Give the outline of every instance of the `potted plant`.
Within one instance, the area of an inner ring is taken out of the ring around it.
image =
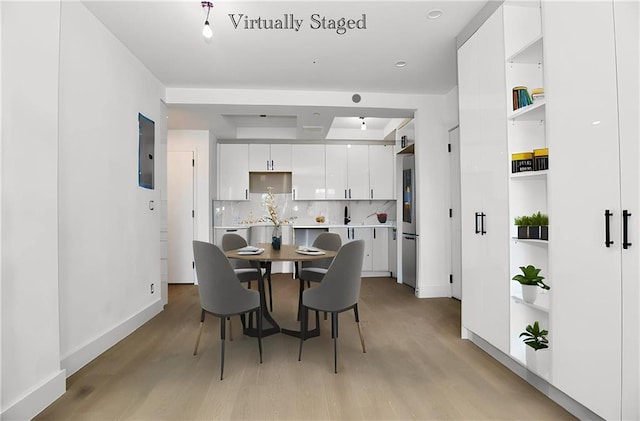
[[[528,239],[529,237],[528,230],[531,223],[529,216],[520,216],[514,218],[514,223],[517,227],[517,239]]]
[[[522,273],[514,276],[512,280],[519,282],[522,287],[522,296],[524,301],[528,303],[534,303],[537,297],[538,287],[549,291],[550,287],[542,281],[546,278],[539,275],[541,270],[532,265],[525,266],[521,266],[520,269]]]
[[[520,333],[519,337],[524,338],[523,341],[525,344],[532,348],[536,351],[543,349],[548,348],[548,340],[546,336],[549,332],[546,330],[541,330],[538,321],[535,321],[533,325],[526,326],[525,331]]]
[[[544,357],[541,361],[540,367],[538,367],[538,358],[537,351],[549,348],[547,336],[549,331],[540,328],[539,322],[536,321],[531,325],[526,326],[525,331],[518,336],[523,339],[523,342],[527,345],[526,350],[526,363],[528,368],[535,372],[538,372],[542,374],[546,371],[544,361]]]
[[[530,222],[529,233],[529,238],[534,239],[539,239],[548,240],[548,216],[539,211],[529,217]]]

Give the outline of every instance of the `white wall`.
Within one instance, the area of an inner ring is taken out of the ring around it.
[[[159,163],[166,162],[166,150],[162,148],[161,119],[165,118],[161,102],[164,94],[163,86],[81,3],[62,1],[60,51],[60,146],[59,151],[60,173],[59,186],[60,324],[60,347],[62,366],[71,374],[134,330],[162,309],[160,289],[160,241],[161,221],[159,208],[150,211],[150,200],[160,204],[164,168],[159,168]],[[138,112],[155,121],[155,151],[156,189],[150,190],[138,187]],[[155,285],[154,295],[150,291],[151,282]]]
[[[2,89],[1,182],[2,202],[1,215],[2,237],[1,274],[2,376],[1,419],[6,420],[31,418],[65,391],[65,374],[60,368],[58,282],[58,212],[57,208],[58,148],[58,67],[60,2],[51,1],[42,3],[0,2],[1,17]]]
[[[196,160],[194,193],[196,217],[194,230],[195,232],[195,239],[202,241],[209,241],[211,233],[211,209],[210,190],[209,186],[210,180],[210,167],[209,160],[210,158],[209,131],[203,130],[168,130],[168,151],[192,151]],[[170,231],[174,227],[169,227]],[[215,170],[215,163],[213,167]]]

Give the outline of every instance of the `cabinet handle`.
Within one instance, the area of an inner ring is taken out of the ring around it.
[[[486,233],[484,226],[485,218],[486,214],[482,213],[481,214],[481,232],[480,230],[481,235],[487,234]]]
[[[610,210],[606,209],[604,214],[605,218],[605,246],[609,248],[611,244],[614,244],[614,242],[610,240],[610,217],[614,215],[610,211]]]
[[[373,199],[374,197],[374,193],[373,189],[371,189],[370,194],[370,198]]]
[[[347,193],[347,189],[345,189],[345,199],[347,199],[348,198]]]
[[[475,234],[478,234],[479,232],[478,225],[478,221],[479,213],[477,212],[475,212],[475,222],[474,220],[475,226]]]
[[[248,200],[248,189],[245,189],[245,199]]]
[[[295,187],[292,191],[293,200],[297,199],[296,198],[296,191]]]
[[[351,199],[351,189],[350,188],[348,189],[349,193],[348,198]]]
[[[376,239],[376,230],[377,229],[373,228],[373,239]]]
[[[628,241],[628,219],[632,214],[627,210],[623,210],[623,249],[627,249],[633,244],[629,242]]]
[[[267,171],[270,170],[269,164],[269,160],[266,160],[266,167]]]

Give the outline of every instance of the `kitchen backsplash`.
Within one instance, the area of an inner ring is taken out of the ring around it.
[[[295,217],[294,225],[316,225],[316,216],[325,216],[325,224],[344,224],[345,205],[349,210],[352,225],[364,224],[374,224],[378,223],[375,213],[388,213],[387,224],[396,220],[395,200],[383,201],[370,200],[357,201],[309,201],[293,200],[291,194],[274,194],[278,208],[278,217],[283,218]],[[266,194],[256,193],[250,193],[248,201],[213,201],[213,226],[230,226],[255,223],[268,214],[262,203]]]

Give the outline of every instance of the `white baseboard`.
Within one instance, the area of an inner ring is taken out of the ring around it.
[[[23,421],[32,419],[65,393],[66,389],[66,375],[65,370],[59,370],[45,380],[40,384],[34,387],[21,398],[10,405],[0,415],[0,419],[4,421]]]
[[[98,337],[72,351],[61,360],[61,367],[66,369],[67,376],[70,376],[101,354],[137,329],[163,310],[163,305],[162,300],[160,298],[142,310]]]
[[[529,383],[545,395],[576,417],[582,420],[601,420],[603,419],[583,405],[561,391],[545,380],[527,369],[512,358],[501,351],[473,332],[463,328],[467,332],[468,339],[492,357]]]
[[[415,295],[419,298],[440,298],[444,297],[449,298],[451,297],[451,288],[449,284],[443,285],[433,285],[423,286],[416,290],[416,294]]]

